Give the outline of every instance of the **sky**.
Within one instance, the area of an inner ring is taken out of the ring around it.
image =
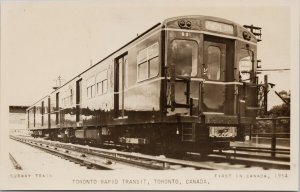
[[[122,1],[78,1],[1,1],[1,95],[9,105],[31,105],[52,91],[52,87],[55,86],[55,79],[60,76],[67,81],[108,55],[140,34],[157,23],[169,17],[185,15],[206,15],[224,18],[238,23],[262,27],[262,41],[258,45],[258,58],[262,60],[262,69],[283,68],[291,68],[291,7],[288,1],[250,1],[225,1],[204,1],[182,0],[172,1],[167,0],[162,3],[158,1],[136,1],[132,0]],[[274,89],[278,91],[291,89],[291,71],[282,72],[268,72],[270,82],[276,84]],[[270,92],[269,97],[270,106],[283,103],[274,93]]]

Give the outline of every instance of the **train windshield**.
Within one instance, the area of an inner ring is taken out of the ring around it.
[[[252,71],[253,69],[252,64],[253,52],[249,50],[243,49],[241,49],[239,61],[239,62],[240,80],[244,82],[250,82],[251,78]]]
[[[198,49],[198,45],[196,41],[184,40],[173,40],[171,44],[171,60],[173,65],[175,65],[175,75],[178,76],[195,76],[197,73],[197,67]]]
[[[221,50],[219,47],[215,46],[210,46],[208,47],[207,64],[208,68],[207,69],[207,73],[208,79],[213,80],[220,80],[221,73]]]

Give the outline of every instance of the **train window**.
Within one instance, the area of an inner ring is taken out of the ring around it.
[[[150,78],[156,76],[158,74],[159,68],[158,61],[158,57],[156,57],[152,59],[149,61],[150,68],[149,73],[150,73],[149,76]]]
[[[107,70],[105,70],[101,72],[97,75],[96,79],[97,85],[96,90],[97,88],[97,95],[102,95],[106,93],[107,93],[107,86],[108,88],[107,83],[108,83],[107,76]]]
[[[158,58],[159,48],[158,43],[156,43],[142,50],[138,53],[137,59],[138,77],[138,81],[146,80],[147,79],[157,76],[159,71],[159,62]]]
[[[87,87],[87,98],[91,98],[91,87]]]
[[[145,62],[138,65],[138,80],[141,81],[147,79],[148,75],[148,64],[149,63]]]
[[[142,50],[138,53],[137,59],[137,63],[139,64],[147,61],[147,48]]]
[[[95,97],[95,93],[96,93],[95,89],[95,85],[92,85],[91,88],[91,97]]]
[[[102,95],[103,93],[103,82],[98,82],[97,85],[97,93],[98,95]]]
[[[148,47],[148,59],[151,59],[157,56],[158,56],[158,43],[156,43]]]
[[[88,84],[86,84],[87,90],[87,98],[90,98],[95,97],[96,92],[95,77],[94,75],[93,77],[92,77],[88,79],[87,79],[86,83]]]
[[[195,76],[197,73],[197,67],[198,49],[198,45],[196,41],[184,40],[173,40],[171,44],[171,61],[174,66],[175,64],[175,74],[178,76]]]
[[[70,105],[74,104],[73,103],[73,92],[71,88],[70,90]]]
[[[108,87],[108,80],[107,79],[103,81],[102,83],[103,85],[102,84],[103,88],[103,94],[107,93]]]
[[[62,98],[62,106],[66,107],[72,105],[73,103],[73,92],[71,88],[70,90],[68,90],[64,91],[64,95],[63,93],[64,98]]]
[[[252,61],[251,56],[253,59],[253,52],[249,50],[243,49],[241,49],[239,60],[239,69],[240,75],[239,73],[240,79],[240,81],[246,82],[250,82],[251,78],[251,74],[253,73]]]
[[[107,86],[108,88],[107,82],[108,84],[107,75],[107,70],[105,70],[101,72],[97,75],[96,79],[97,85],[97,94],[100,95],[107,93]]]
[[[97,85],[97,93],[98,95],[102,95],[103,93],[103,86],[102,82],[98,82]]]
[[[208,79],[213,80],[220,80],[221,70],[221,51],[219,47],[213,46],[209,46],[208,49],[207,71],[207,75]]]
[[[107,86],[108,88],[107,83],[109,81],[105,80],[104,81],[98,82],[97,85],[97,93],[98,95],[102,95],[107,93]]]

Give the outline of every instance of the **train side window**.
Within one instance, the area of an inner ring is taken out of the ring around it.
[[[103,90],[103,94],[106,94],[108,89],[108,80],[107,79],[102,82]]]
[[[159,65],[158,57],[156,57],[152,59],[149,61],[150,68],[149,73],[149,77],[151,77],[149,78],[154,77],[158,75],[159,68],[159,66],[158,63]]]
[[[95,97],[96,90],[94,89],[96,89],[94,84],[93,86],[92,84],[91,89],[91,97]]]
[[[87,98],[90,98],[95,97],[96,92],[95,77],[94,75],[93,77],[92,77],[88,79],[87,79],[86,83],[87,91]]]
[[[147,76],[148,72],[147,73],[148,69],[147,62],[143,62],[145,63],[138,64],[138,80],[141,81],[147,79],[148,75]]]
[[[159,49],[158,43],[156,42],[150,46],[140,51],[139,52],[137,56],[137,63],[138,77],[138,81],[141,81],[157,76],[159,71],[159,61],[158,57]]]
[[[105,70],[101,72],[97,75],[96,79],[97,85],[97,95],[102,95],[107,93],[108,83],[108,79],[107,81],[108,76],[107,74],[107,70]]]
[[[208,54],[207,67],[208,67],[207,71],[207,75],[208,79],[213,80],[220,80],[221,72],[221,50],[219,47],[213,46],[209,46],[208,49]]]
[[[98,95],[102,95],[103,93],[103,86],[102,82],[98,82],[97,85],[97,93]]]
[[[87,98],[91,98],[91,90],[90,92],[91,87],[87,87]]]
[[[73,91],[74,90],[70,89],[70,105],[73,105]]]

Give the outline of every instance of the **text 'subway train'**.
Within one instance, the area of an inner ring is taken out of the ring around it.
[[[224,19],[206,16],[182,16],[167,19],[156,25],[113,53],[46,96],[27,109],[28,127],[34,137],[46,137],[50,139],[75,142],[92,142],[101,145],[109,144],[144,149],[152,151],[177,152],[195,152],[206,153],[215,148],[228,146],[229,141],[244,139],[244,130],[251,126],[254,122],[257,110],[257,84],[256,79],[257,57],[257,38],[245,28],[233,22]]]

